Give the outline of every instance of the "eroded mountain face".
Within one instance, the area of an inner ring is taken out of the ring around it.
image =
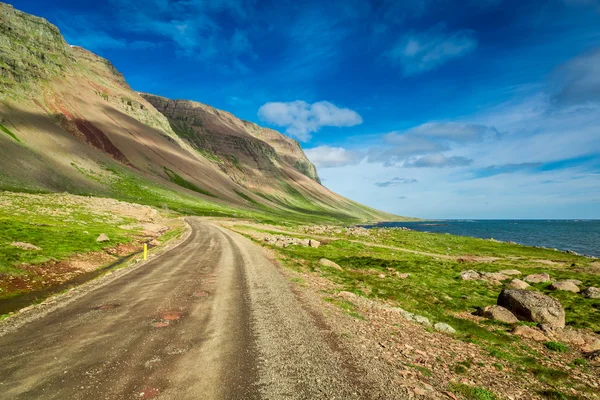
[[[11,6],[0,2],[0,189],[62,191],[108,196],[124,193],[134,201],[144,201],[146,193],[170,190],[198,198],[201,202],[251,210],[304,213],[367,220],[388,219],[392,217],[350,201],[321,186],[314,165],[309,161],[296,141],[277,132],[237,118],[231,114],[197,102],[168,100],[157,96],[135,93],[110,62],[84,49],[67,45],[57,28],[45,20],[16,10]]]

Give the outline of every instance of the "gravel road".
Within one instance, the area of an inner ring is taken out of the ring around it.
[[[105,284],[94,287],[82,296],[0,336],[0,399],[328,399],[359,398],[362,391],[356,384],[342,354],[326,340],[323,330],[303,308],[276,266],[267,259],[263,250],[238,234],[195,218],[190,218],[191,233],[184,242],[143,266]]]

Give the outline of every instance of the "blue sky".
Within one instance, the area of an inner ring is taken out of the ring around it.
[[[297,138],[318,167],[325,186],[358,201],[397,214],[433,218],[600,218],[600,0],[511,1],[507,0],[385,0],[273,1],[249,0],[109,0],[102,2],[55,0],[19,0],[8,2],[27,12],[42,16],[58,26],[69,43],[82,46],[111,60],[135,90],[204,102]]]

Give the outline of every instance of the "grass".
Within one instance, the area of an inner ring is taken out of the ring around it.
[[[465,384],[459,383],[452,383],[449,388],[451,392],[460,396],[467,400],[498,400],[498,397],[491,392],[483,388],[470,386]]]
[[[180,186],[193,191],[207,196],[216,198],[217,196],[210,192],[204,189],[199,188],[198,186],[186,180],[182,177],[173,171],[166,167],[163,167],[164,172],[165,172],[170,180],[174,183]]]
[[[1,130],[15,140],[15,141],[20,142],[20,141],[14,133],[4,126],[5,125],[0,124],[0,130]]]
[[[569,347],[561,343],[555,342],[547,342],[543,344],[546,348],[552,351],[565,353],[569,351]]]
[[[283,265],[303,273],[316,273],[334,283],[339,290],[349,291],[361,296],[398,305],[407,311],[427,317],[433,322],[444,322],[456,329],[455,338],[479,346],[499,361],[492,363],[496,369],[530,374],[542,383],[564,385],[568,383],[568,372],[545,366],[548,357],[515,336],[507,333],[511,326],[496,321],[484,320],[478,323],[470,319],[458,317],[462,313],[471,313],[480,307],[495,304],[502,286],[495,286],[483,281],[463,281],[458,279],[460,272],[469,269],[491,272],[497,272],[503,269],[519,269],[523,275],[548,271],[552,278],[561,279],[576,278],[582,280],[586,286],[600,286],[600,275],[571,270],[570,263],[575,262],[583,272],[591,260],[550,250],[530,248],[451,235],[376,229],[367,237],[349,236],[345,233],[325,235],[331,237],[318,248],[295,246],[273,249],[280,252]],[[549,291],[546,284],[534,284],[531,288],[560,299],[567,309],[566,320],[568,325],[600,331],[600,315],[594,299],[588,299],[576,293]],[[446,253],[447,247],[454,247],[457,259],[441,258],[366,244],[361,242],[375,243],[382,241],[388,245],[417,250],[424,249],[423,239],[434,245],[428,252]],[[463,256],[457,249],[473,254],[501,256],[505,250],[511,258],[504,256],[501,260],[464,262],[459,260]],[[470,359],[450,364],[450,369],[459,374],[467,373],[474,363]],[[343,271],[321,267],[317,261],[321,258],[326,258],[340,265]],[[548,342],[545,347],[556,352],[569,351],[562,343]],[[563,260],[564,266],[547,266],[535,261],[540,259]],[[289,236],[306,238],[311,236],[297,231]],[[395,279],[397,273],[409,273],[408,279]],[[470,395],[486,396],[475,387]],[[264,228],[261,232],[276,234]],[[527,326],[535,323],[521,322]],[[483,242],[485,247],[477,248]],[[385,278],[378,278],[383,273]]]

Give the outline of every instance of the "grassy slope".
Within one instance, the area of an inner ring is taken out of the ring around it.
[[[529,348],[517,337],[505,334],[510,326],[498,322],[486,320],[480,323],[460,317],[460,313],[473,313],[477,308],[495,304],[501,288],[482,281],[462,281],[457,279],[460,272],[469,269],[490,272],[496,272],[505,269],[519,269],[524,275],[548,271],[553,279],[580,279],[583,287],[592,286],[600,287],[600,275],[590,270],[592,260],[556,251],[451,235],[378,229],[368,237],[349,237],[343,234],[330,235],[333,240],[318,248],[292,246],[285,248],[271,247],[280,254],[285,265],[297,271],[315,273],[336,283],[339,290],[349,291],[362,296],[396,304],[408,311],[426,316],[435,322],[444,322],[456,328],[458,339],[479,345],[497,359],[500,366],[504,365],[520,373],[533,374],[542,384],[553,385],[564,391],[570,385],[568,375],[563,368],[570,368],[567,364],[560,368],[547,366],[546,357]],[[548,283],[533,284],[531,288],[559,299],[565,308],[567,326],[600,332],[600,300],[584,298],[581,294],[548,290]],[[443,258],[365,245],[356,241],[440,254]],[[329,293],[331,301],[352,314],[356,311],[352,303],[335,297],[337,290]],[[492,262],[464,262],[459,259],[474,255],[502,258]],[[321,258],[331,259],[342,267],[342,271],[321,266],[317,261]],[[456,393],[475,399],[475,389],[456,387]],[[580,359],[580,353],[568,350],[568,356],[575,365]],[[409,279],[394,279],[394,272],[411,274]],[[561,265],[543,265],[535,260],[554,260]],[[240,233],[249,232],[249,227],[237,226]],[[299,233],[294,236],[307,238],[311,236]],[[584,362],[575,368],[586,368]],[[386,279],[379,278],[379,274],[386,274]],[[446,258],[448,254],[456,256]],[[260,231],[269,232],[268,228]]]

